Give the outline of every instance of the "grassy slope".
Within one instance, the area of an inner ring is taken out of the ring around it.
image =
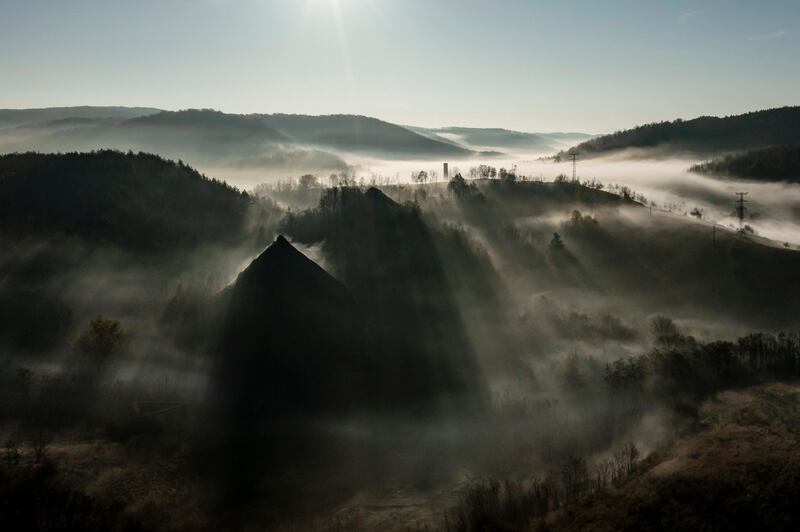
[[[700,417],[706,428],[697,434],[680,439],[668,448],[651,456],[643,465],[643,471],[621,488],[613,490],[582,507],[554,516],[550,523],[552,531],[583,530],[587,531],[654,530],[793,530],[800,517],[800,510],[795,503],[800,492],[800,386],[775,383],[745,390],[724,392],[703,407]]]

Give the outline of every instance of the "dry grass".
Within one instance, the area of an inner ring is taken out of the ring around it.
[[[700,413],[708,429],[676,442],[673,446],[649,458],[649,469],[623,486],[594,499],[587,507],[557,514],[548,519],[548,525],[553,531],[582,530],[590,531],[649,530],[797,530],[800,514],[796,502],[800,496],[800,387],[783,384],[770,384],[736,392],[725,392],[703,406]]]
[[[138,452],[122,444],[101,440],[83,441],[79,438],[61,437],[49,442],[46,451],[46,460],[54,469],[54,478],[58,484],[83,495],[103,507],[116,508],[132,521],[138,523],[145,529],[174,530],[202,529],[207,527],[197,499],[198,488],[193,479],[183,473],[180,456],[166,456],[157,452],[149,453]],[[17,466],[5,465],[6,472],[15,476],[33,474],[36,467],[35,448],[28,442],[24,442],[20,449],[20,462]]]

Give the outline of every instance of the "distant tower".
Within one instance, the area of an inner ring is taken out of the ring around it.
[[[736,192],[735,194],[738,196],[735,207],[740,227],[741,227],[744,220],[747,209],[745,205],[747,201],[743,198],[749,193],[747,192]]]
[[[577,152],[571,152],[570,156],[572,160],[573,171],[572,176],[572,181],[575,182],[576,180],[576,162],[578,154]]]
[[[448,164],[449,163],[445,162],[443,164],[443,176],[445,180],[449,179],[449,169]]]

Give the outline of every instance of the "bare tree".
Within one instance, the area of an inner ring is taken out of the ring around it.
[[[579,502],[583,496],[588,484],[588,471],[586,461],[583,457],[572,456],[567,459],[562,468],[562,484],[564,495],[564,504],[569,505]]]

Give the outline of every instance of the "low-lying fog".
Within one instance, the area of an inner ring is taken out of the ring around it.
[[[634,193],[643,195],[656,209],[668,211],[689,217],[691,212],[697,209],[702,220],[733,228],[739,225],[735,208],[736,192],[747,192],[747,214],[745,223],[751,226],[758,235],[778,242],[800,246],[800,186],[784,183],[759,182],[706,176],[690,172],[688,168],[701,161],[687,158],[653,159],[598,158],[577,161],[577,178],[583,181],[598,180],[604,184],[606,190],[614,191],[614,187],[628,187]],[[516,169],[517,174],[532,179],[551,181],[560,173],[572,177],[572,161],[556,162],[542,158],[552,154],[524,154],[513,157],[495,159],[491,158],[449,161],[450,177],[460,172],[467,178],[471,168],[484,164],[497,168]],[[443,180],[442,160],[407,160],[399,161],[368,159],[350,160],[357,183],[409,183],[413,172],[425,171],[436,181]],[[220,169],[219,173],[239,188],[249,189],[261,181],[275,181],[275,178],[260,179],[258,174],[246,174]],[[320,180],[327,184],[328,175],[320,175]]]

